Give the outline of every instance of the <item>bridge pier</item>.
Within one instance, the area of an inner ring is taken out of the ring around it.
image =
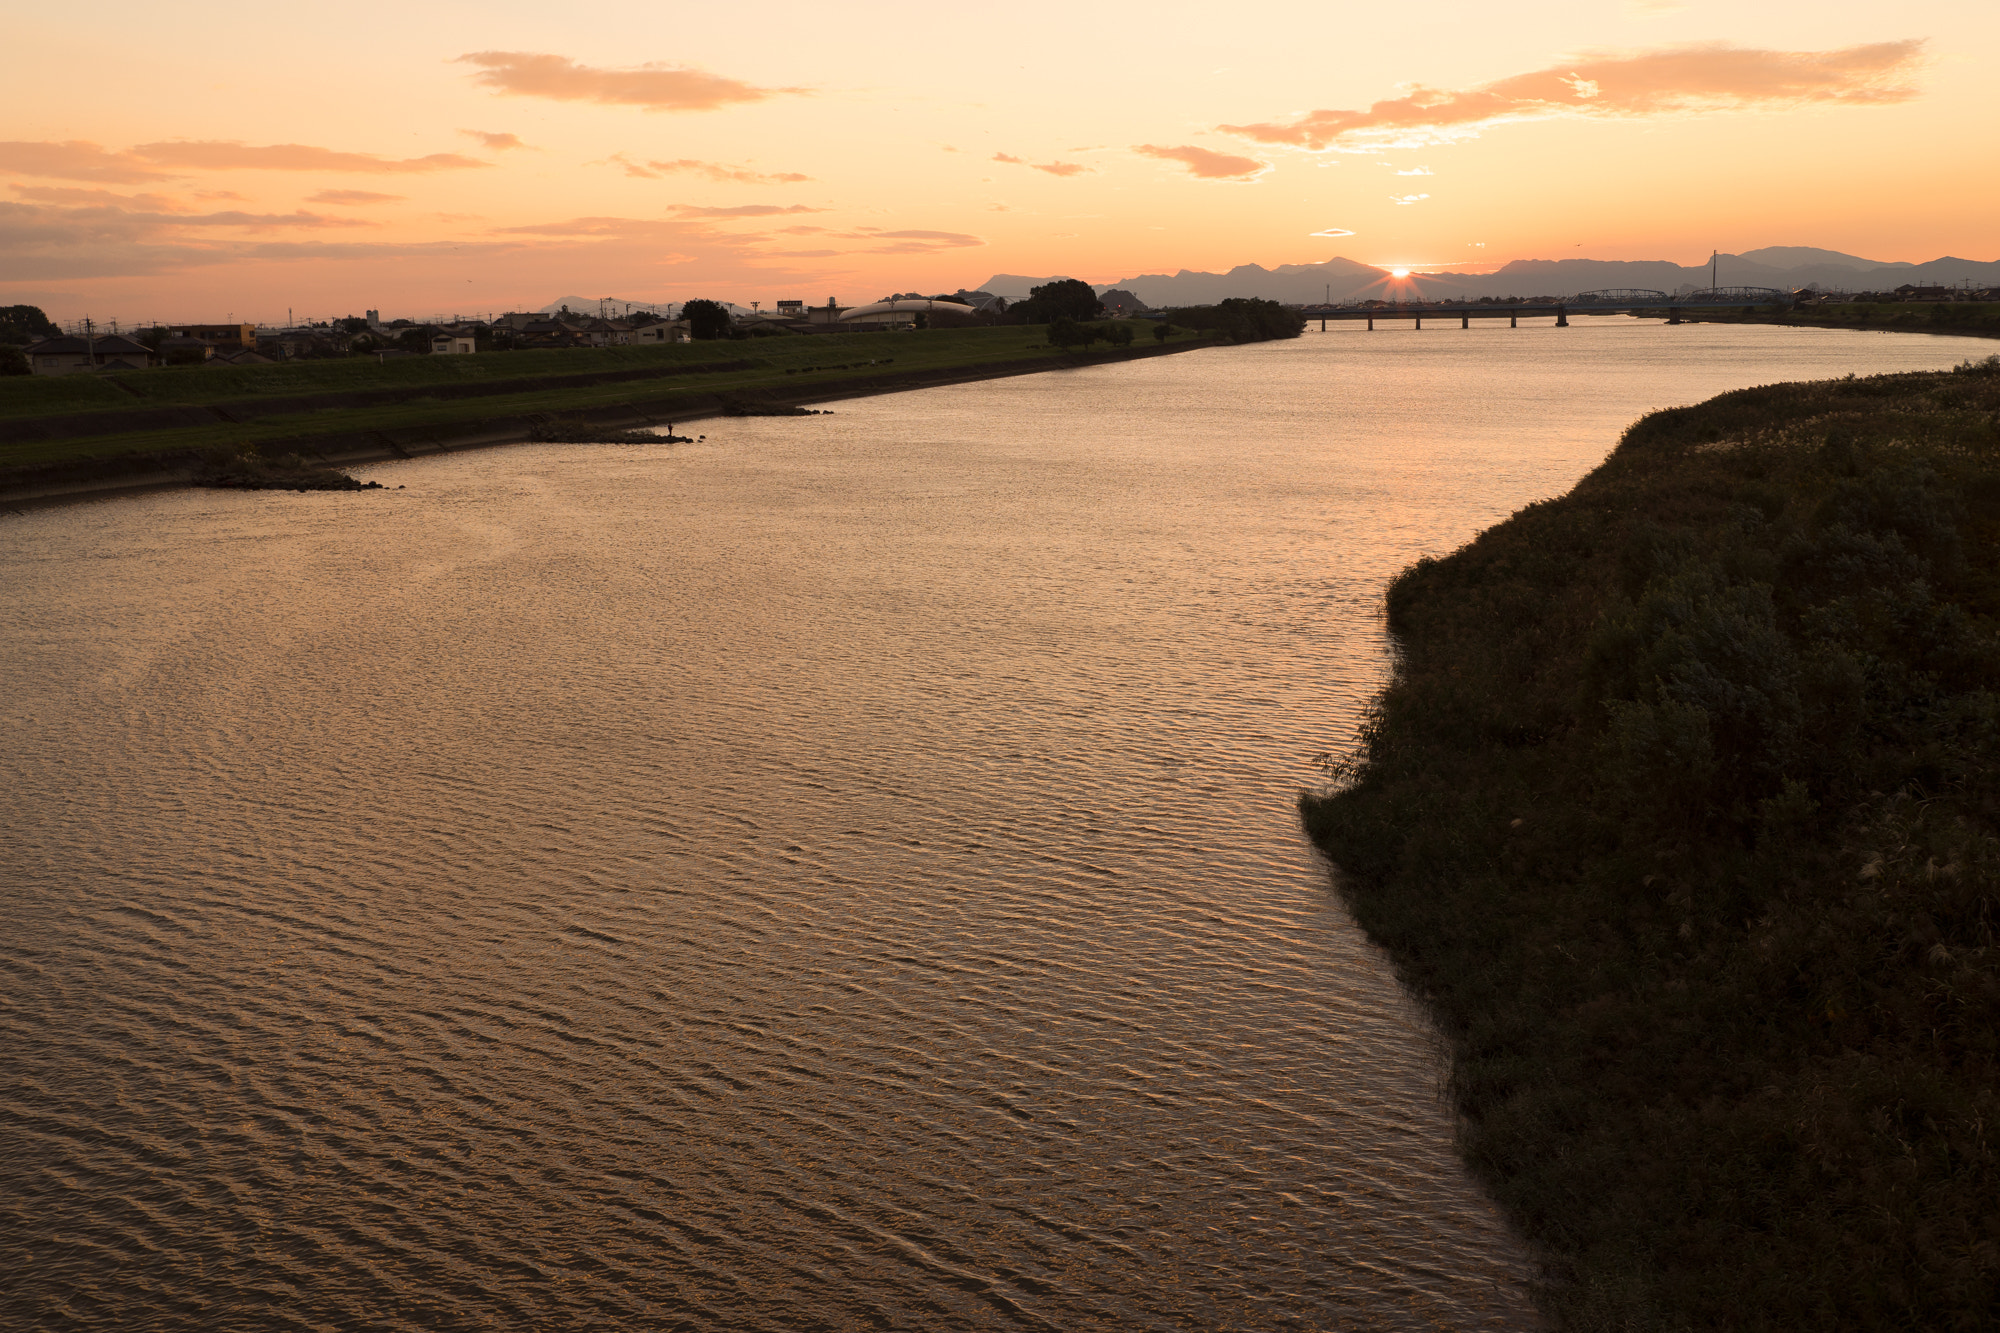
[[[1369,316],[1367,319],[1367,331],[1374,331],[1375,324],[1373,316]]]
[[[1566,307],[1559,304],[1557,307],[1557,316],[1556,327],[1562,328],[1569,326],[1566,313]]]
[[[1461,329],[1469,329],[1469,313],[1462,312],[1461,319]]]
[[[1518,314],[1510,314],[1510,328],[1518,328]]]
[[[1669,310],[1669,317],[1667,321],[1668,325],[1678,325],[1683,322],[1681,316],[1681,310],[1677,307],[1671,307]]]
[[[1420,314],[1415,317],[1415,329],[1420,331],[1422,327],[1422,318]]]

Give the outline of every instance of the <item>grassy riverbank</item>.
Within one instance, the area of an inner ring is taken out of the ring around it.
[[[1128,352],[1065,352],[1047,345],[1043,328],[1029,326],[774,338],[667,346],[543,351],[377,361],[360,358],[235,368],[186,367],[108,375],[0,378],[0,472],[137,455],[171,455],[223,446],[275,453],[315,448],[319,442],[405,431],[440,438],[466,430],[500,431],[535,417],[601,414],[623,426],[715,415],[730,402],[813,402],[856,393],[1115,360],[1156,351],[1150,324],[1138,323],[1145,340]],[[1165,345],[1173,351],[1200,343],[1199,336],[1180,330]]]
[[[1955,335],[2000,337],[2000,303],[1960,302],[1852,302],[1809,305],[1781,310],[1766,308],[1727,311],[1682,309],[1683,320],[1717,323],[1748,323],[1886,331],[1939,333]]]
[[[2000,361],[1959,371],[1753,388],[1638,421],[1608,460],[1565,497],[1531,506],[1446,559],[1420,562],[1391,585],[1387,608],[1403,657],[1334,793],[1301,798],[1307,829],[1336,862],[1355,914],[1431,1004],[1452,1046],[1463,1151],[1551,1265],[1545,1305],[1565,1329],[1992,1328],[2000,1289],[2000,648]]]

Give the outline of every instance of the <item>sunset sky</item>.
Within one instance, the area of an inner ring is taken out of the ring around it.
[[[2000,5],[1988,0],[1731,0],[1468,3],[1013,3],[1002,6],[845,0],[692,5],[676,0],[289,7],[146,6],[111,1],[76,11],[12,6],[0,69],[7,92],[0,156],[0,303],[35,302],[58,318],[284,321],[381,309],[386,317],[528,309],[569,293],[647,300],[869,300],[896,290],[950,290],[1000,272],[1111,280],[1140,273],[1326,260],[1483,271],[1515,258],[1676,259],[1776,245],[1815,245],[1884,260],[2000,259]]]

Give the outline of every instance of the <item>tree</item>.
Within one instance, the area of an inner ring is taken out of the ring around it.
[[[1082,324],[1066,316],[1057,316],[1049,322],[1048,339],[1051,344],[1065,350],[1087,345],[1101,336],[1098,330]]]
[[[395,344],[402,350],[421,355],[429,355],[433,351],[430,331],[423,328],[411,328],[399,333]]]
[[[24,345],[44,338],[59,336],[60,330],[37,305],[18,304],[0,307],[0,343],[19,344]]]
[[[704,341],[714,338],[728,338],[730,326],[729,308],[718,301],[689,301],[681,306],[681,318],[687,321],[689,334]]]
[[[1173,330],[1173,325],[1165,321],[1160,321],[1154,324],[1153,335],[1158,343],[1164,343],[1168,338]]]
[[[1031,289],[1029,301],[1019,303],[1013,308],[1016,313],[1025,315],[1024,322],[1052,322],[1060,317],[1076,321],[1085,321],[1097,318],[1101,312],[1101,302],[1088,284],[1076,279],[1060,279]]]
[[[1299,337],[1305,327],[1305,317],[1299,312],[1276,302],[1254,298],[1229,298],[1214,305],[1184,308],[1173,311],[1174,320],[1183,326],[1225,336],[1238,343],[1270,339]]]
[[[27,375],[31,373],[31,367],[25,354],[18,348],[10,345],[0,344],[0,376]]]

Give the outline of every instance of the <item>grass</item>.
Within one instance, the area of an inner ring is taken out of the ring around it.
[[[0,424],[99,413],[100,430],[90,420],[65,422],[63,437],[0,442],[0,469],[83,459],[253,445],[279,448],[308,437],[386,430],[433,430],[481,420],[608,409],[643,400],[659,415],[714,410],[718,394],[830,397],[875,378],[959,371],[1052,368],[1106,358],[1106,353],[1063,353],[1042,343],[1043,330],[1028,326],[773,338],[648,348],[629,347],[413,358],[381,362],[361,358],[252,367],[158,369],[106,376],[0,378]],[[132,430],[128,414],[139,408],[188,409],[287,407],[306,396],[366,394],[385,390],[418,393],[404,401],[297,407],[242,421],[210,420]],[[428,386],[447,394],[466,385],[540,379],[513,392],[466,398],[423,396]],[[584,385],[555,383],[558,377],[604,372],[656,372],[658,376]],[[674,372],[745,362],[748,367],[679,375]],[[1184,331],[1169,341],[1178,347],[1200,339]]]
[[[1422,561],[1392,583],[1387,610],[1401,649],[1398,672],[1328,790],[1301,796],[1306,828],[1337,863],[1352,910],[1431,1006],[1451,1045],[1462,1151],[1548,1264],[1540,1298],[1559,1328],[1594,1330],[1974,1329],[1995,1327],[2000,1280],[2000,693],[2000,358],[1954,372],[1771,386],[1645,417],[1569,496],[1529,507],[1444,560]]]
[[[1783,312],[1761,307],[1749,313],[1734,311],[1681,310],[1682,318],[1710,322],[1773,323],[1798,326],[1943,333],[1974,336],[2000,336],[2000,303],[1960,302],[1853,302],[1800,306]]]

